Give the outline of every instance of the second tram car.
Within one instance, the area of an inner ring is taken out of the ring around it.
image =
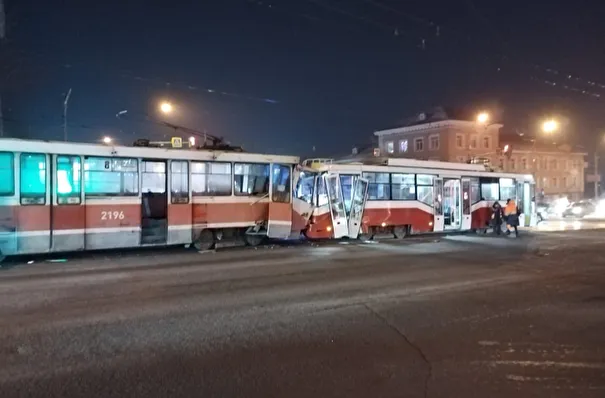
[[[308,213],[300,212],[309,215],[308,227],[305,231],[306,236],[313,239],[370,237],[380,233],[389,233],[400,239],[411,233],[486,230],[490,224],[492,204],[496,201],[501,201],[503,205],[509,199],[515,200],[522,214],[520,220],[522,226],[536,225],[537,219],[534,200],[534,183],[532,175],[501,173],[487,170],[484,165],[477,165],[405,159],[373,158],[364,163],[311,160],[304,163],[296,186],[294,206],[304,210],[304,203],[313,209]]]

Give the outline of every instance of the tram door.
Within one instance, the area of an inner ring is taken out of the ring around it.
[[[433,191],[434,203],[434,219],[433,232],[440,232],[444,230],[444,215],[443,192],[443,178],[435,178],[434,181]]]
[[[368,180],[361,178],[355,178],[354,188],[353,188],[351,204],[349,215],[348,228],[349,238],[354,239],[358,237],[361,227],[364,210],[367,196]]]
[[[462,220],[461,195],[461,188],[460,179],[445,179],[443,182],[443,201],[444,223],[444,229],[448,230],[461,228]]]
[[[349,235],[345,205],[340,184],[340,179],[338,174],[329,174],[324,176],[328,195],[328,200],[333,228],[333,237],[337,239]]]
[[[141,244],[163,244],[167,243],[168,224],[167,220],[168,206],[167,183],[166,172],[166,161],[144,160],[141,163],[142,192],[141,211]]]
[[[471,230],[471,208],[470,185],[470,178],[462,178],[462,220],[461,230]]]

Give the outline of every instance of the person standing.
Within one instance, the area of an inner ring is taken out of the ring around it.
[[[500,235],[502,231],[502,223],[503,213],[502,208],[498,201],[495,201],[492,207],[492,221],[494,232],[498,235]]]
[[[518,236],[519,216],[516,204],[514,200],[508,199],[506,203],[506,206],[504,210],[504,214],[506,218],[507,228],[507,233],[506,231],[507,236],[510,236],[513,229],[515,233],[515,237],[519,237]]]

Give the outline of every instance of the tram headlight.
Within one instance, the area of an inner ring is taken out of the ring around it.
[[[576,215],[577,215],[581,214],[583,210],[582,209],[581,207],[577,206],[572,208],[572,213]]]

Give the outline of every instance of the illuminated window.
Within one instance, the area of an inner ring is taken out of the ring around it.
[[[422,175],[418,174],[416,177],[416,184],[417,200],[426,204],[432,207],[434,206],[433,190],[433,186],[434,176],[430,175]]]
[[[87,196],[137,196],[139,191],[138,174],[138,159],[119,158],[86,157],[84,164],[84,191]]]
[[[187,161],[171,161],[171,203],[188,203],[189,199],[189,186],[188,163]]]
[[[399,143],[399,152],[402,153],[407,153],[408,151],[408,140],[406,139],[404,140],[400,140]]]
[[[470,193],[471,203],[473,204],[478,203],[481,199],[481,193],[479,179],[477,178],[471,178],[470,181]]]
[[[272,201],[282,203],[290,203],[290,197],[291,187],[290,183],[291,175],[291,169],[290,165],[276,165],[278,164],[272,166]]]
[[[230,196],[232,193],[232,167],[231,163],[215,162],[191,162],[191,188],[194,196]]]
[[[241,163],[234,163],[234,191],[236,195],[263,196],[269,194],[269,164]]]
[[[20,182],[21,204],[44,204],[46,199],[46,155],[42,154],[34,154],[22,153],[20,163]]]
[[[10,196],[14,195],[14,156],[12,153],[4,152],[0,152],[0,196]]]
[[[56,184],[57,204],[81,204],[81,158],[78,156],[71,156],[62,155],[57,156],[56,177],[57,179]]]
[[[390,200],[390,194],[389,173],[376,173],[364,172],[362,177],[368,180],[368,200]]]
[[[387,152],[390,154],[394,153],[394,142],[392,141],[390,141],[386,143]]]
[[[395,174],[391,174],[391,184],[392,200],[416,200],[415,174],[397,174],[393,173]]]
[[[313,203],[313,196],[315,181],[316,174],[308,172],[301,172],[297,184],[295,193],[295,197],[308,203]]]
[[[500,199],[504,201],[504,200],[511,199],[515,198],[516,192],[515,180],[510,178],[499,178],[500,190]]]

